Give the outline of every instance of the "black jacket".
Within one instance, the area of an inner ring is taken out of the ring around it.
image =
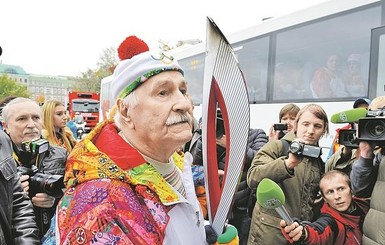
[[[248,144],[245,161],[241,178],[234,200],[234,207],[241,208],[247,208],[250,196],[250,189],[247,184],[246,180],[247,172],[256,153],[263,145],[267,143],[267,137],[265,132],[261,129],[250,129],[248,135]],[[193,146],[191,147],[190,151],[193,156],[193,164],[198,165],[203,165],[202,156],[202,138],[198,137],[195,142],[192,142]],[[218,169],[224,170],[225,166],[225,161],[226,149],[218,145],[217,144],[217,149]]]
[[[23,190],[20,183],[19,176],[16,169],[16,164],[12,155],[12,151],[10,139],[8,137],[1,129],[0,131],[0,209],[0,244],[40,244],[39,236],[39,231],[35,221],[35,217],[32,204],[30,200]]]
[[[44,152],[39,154],[38,173],[42,173],[46,175],[45,179],[52,175],[59,175],[64,176],[65,170],[66,161],[68,156],[68,152],[65,148],[56,146],[49,145],[48,150]],[[43,237],[47,230],[49,229],[52,217],[54,216],[57,204],[61,197],[56,197],[55,204],[50,208],[43,208],[34,206],[34,210],[36,218],[36,222],[40,231],[40,237]],[[32,182],[33,177],[30,177],[30,195],[34,196],[34,189],[36,189],[31,186],[39,186],[39,192],[45,192],[50,195],[48,192],[41,190],[42,185],[38,183],[44,183],[44,179],[40,178],[35,178],[40,181],[33,181],[33,182],[37,184],[32,185],[31,181]],[[25,165],[21,156],[21,154],[17,149],[17,148],[13,143],[13,149],[17,157],[18,157],[16,161],[18,165]],[[64,187],[64,182],[62,182],[62,187]],[[59,186],[58,183],[54,186]]]

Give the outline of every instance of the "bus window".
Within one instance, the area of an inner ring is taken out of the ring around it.
[[[311,83],[319,71],[323,69],[327,71],[326,64],[329,57],[334,55],[338,57],[338,62],[335,73],[337,73],[332,76],[341,81],[343,88],[338,87],[345,90],[337,93],[325,93],[326,97],[322,95],[322,99],[329,99],[337,97],[352,97],[354,98],[368,96],[368,78],[369,60],[370,30],[375,26],[380,26],[381,7],[376,7],[352,12],[340,13],[334,17],[309,23],[277,34],[275,60],[277,64],[287,64],[288,66],[295,67],[296,71],[292,69],[286,68],[284,75],[276,74],[278,77],[283,76],[291,86],[286,85],[286,91],[289,87],[297,90],[290,93],[299,99],[304,98],[315,98],[320,97],[311,91]],[[330,80],[324,84],[324,90],[330,89],[333,90],[333,84],[338,82]],[[355,57],[356,66],[352,77],[350,67],[351,57]],[[288,97],[281,97],[276,95],[277,90],[273,90],[273,98],[277,100],[287,99]],[[277,69],[278,72],[285,69]],[[358,86],[361,82],[363,86]]]
[[[201,104],[203,99],[202,97],[203,91],[204,69],[204,64],[205,58],[204,54],[200,54],[195,56],[189,57],[183,60],[178,61],[181,67],[183,67],[185,79],[188,85],[188,92],[192,97],[194,104]]]
[[[268,64],[269,50],[269,37],[264,37],[252,40],[238,43],[233,45],[240,67],[242,71],[248,87],[249,99],[250,103],[255,103],[258,101],[264,101],[266,100]]]

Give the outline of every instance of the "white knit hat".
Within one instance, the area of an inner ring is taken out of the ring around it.
[[[134,90],[141,84],[153,76],[165,71],[178,71],[184,74],[183,70],[172,56],[159,52],[153,52],[149,51],[143,52],[143,48],[130,47],[128,51],[133,52],[133,56],[119,62],[113,73],[113,80],[111,85],[111,89],[114,100],[118,98],[124,98]],[[136,45],[140,42],[135,41],[128,44],[125,43],[126,48],[129,44]],[[130,38],[132,39],[132,35],[124,41]],[[135,53],[137,49],[140,53]],[[146,45],[142,40],[138,39],[144,43]],[[123,45],[123,42],[119,48]],[[120,52],[119,55],[121,57]]]

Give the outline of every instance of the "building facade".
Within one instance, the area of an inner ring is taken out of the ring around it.
[[[40,100],[49,100],[53,99],[66,103],[67,99],[68,92],[73,90],[74,86],[74,80],[68,77],[62,76],[53,76],[32,74],[28,74],[24,69],[19,66],[12,65],[0,64],[0,75],[6,74],[6,75],[20,84],[25,85],[31,94],[31,98],[39,102],[44,102]]]

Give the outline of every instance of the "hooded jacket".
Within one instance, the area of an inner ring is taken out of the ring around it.
[[[276,182],[282,189],[285,195],[285,202],[284,206],[291,217],[311,221],[315,218],[313,207],[319,190],[319,182],[324,171],[324,164],[321,158],[313,158],[303,157],[303,159],[293,171],[288,170],[284,161],[287,157],[287,153],[284,153],[283,139],[290,143],[296,137],[294,133],[289,132],[280,140],[271,141],[264,145],[256,154],[248,171],[247,182],[250,188],[255,189],[264,178],[268,178]],[[279,223],[282,218],[278,214],[274,209],[266,209],[262,207],[257,203],[254,207],[249,235],[248,244],[289,244],[281,233]]]

